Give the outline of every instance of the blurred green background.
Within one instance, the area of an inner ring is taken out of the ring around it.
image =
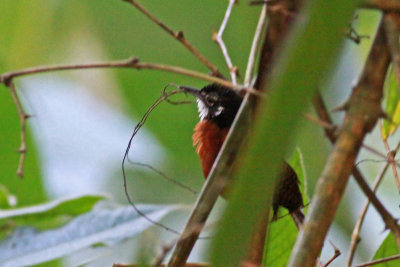
[[[16,79],[18,92],[28,114],[33,115],[28,124],[28,150],[23,181],[16,176],[19,141],[19,123],[16,109],[6,87],[0,86],[0,182],[18,197],[18,206],[30,205],[51,199],[86,193],[105,193],[121,203],[126,203],[120,165],[130,135],[135,125],[168,83],[182,84],[200,88],[208,83],[187,77],[150,70],[105,69],[55,72]],[[143,61],[176,65],[207,73],[207,69],[179,43],[127,3],[120,1],[45,0],[29,1],[1,0],[0,5],[0,72],[50,64],[83,63],[97,61],[116,60],[136,56]],[[200,164],[192,146],[191,135],[198,118],[196,104],[175,106],[162,103],[150,116],[133,146],[130,157],[136,161],[153,165],[171,177],[197,190],[201,188],[203,180]],[[227,1],[167,1],[140,1],[151,12],[175,30],[183,30],[186,38],[229,77],[223,57],[218,47],[211,39],[212,32],[217,31],[224,15]],[[354,24],[359,33],[372,36],[359,45],[347,40],[332,80],[321,86],[329,108],[340,105],[348,96],[367,54],[379,16],[378,12],[360,11]],[[196,196],[162,179],[155,173],[139,167],[130,167],[128,174],[129,189],[136,203],[194,203]],[[260,6],[249,6],[242,0],[234,9],[223,38],[233,61],[243,76],[251,43],[260,10]],[[330,147],[320,128],[305,120],[300,122],[295,143],[303,153],[307,176],[308,189],[311,194]],[[332,237],[345,254],[351,232],[364,198],[351,182],[334,227]],[[109,260],[99,259],[92,266],[109,266],[112,261],[130,261],[135,255],[139,242],[121,245],[107,254]],[[385,237],[379,233],[383,229],[375,214],[371,212],[365,228],[375,226],[373,239]],[[357,261],[367,260],[378,246],[362,242]],[[62,263],[72,267],[82,258],[99,257],[95,252],[89,250],[88,254],[71,256]],[[372,179],[379,166],[375,164],[364,164],[367,178]],[[153,229],[153,233],[145,233],[141,239],[156,239],[160,229]],[[367,139],[380,150],[378,133]],[[178,227],[184,223],[184,215],[170,221]],[[323,257],[329,258],[332,253],[331,248],[326,248]],[[206,259],[200,253],[195,253],[194,260]],[[359,158],[373,158],[373,155],[362,153]],[[340,122],[342,114],[334,114],[336,121]],[[336,267],[344,262],[338,260]]]

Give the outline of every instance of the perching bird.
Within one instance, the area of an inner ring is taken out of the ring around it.
[[[183,91],[195,96],[197,100],[200,118],[200,122],[194,127],[193,143],[199,156],[205,178],[207,177],[231,126],[242,101],[242,97],[230,88],[215,84],[210,84],[200,90],[183,86],[180,87]],[[300,227],[304,219],[304,216],[301,210],[303,206],[303,199],[298,185],[299,181],[295,172],[286,162],[282,161],[282,166],[279,181],[274,192],[273,201],[273,219],[277,219],[278,210],[280,206],[287,208],[297,226]]]

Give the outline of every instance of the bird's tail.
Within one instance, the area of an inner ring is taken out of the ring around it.
[[[298,229],[300,230],[302,227],[304,220],[305,217],[303,213],[300,208],[296,210],[290,212],[290,214]]]

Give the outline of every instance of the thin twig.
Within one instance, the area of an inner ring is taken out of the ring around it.
[[[181,30],[176,32],[169,27],[152,14],[135,0],[122,0],[129,3],[139,10],[142,13],[159,26],[165,31],[178,41],[183,45],[196,57],[208,68],[212,71],[213,75],[218,77],[223,78],[223,76],[219,71],[216,66],[215,66],[200,53],[192,44],[188,42],[184,36],[184,34]]]
[[[265,31],[267,24],[267,19],[266,21],[267,13],[267,7],[266,5],[262,8],[261,12],[256,29],[253,40],[248,60],[248,62],[245,75],[244,83],[245,87],[250,87],[253,76],[256,60],[256,56],[258,51],[261,44],[261,37],[262,35]]]
[[[334,249],[334,254],[329,261],[324,264],[323,267],[327,267],[337,258],[341,255],[341,253],[339,249],[333,244],[334,243],[330,241],[330,243]]]
[[[163,262],[167,255],[172,249],[174,247],[178,240],[176,239],[172,240],[174,241],[168,243],[168,244],[163,245],[162,248],[161,252],[154,258],[151,265],[154,267],[158,267],[161,266],[162,262]]]
[[[21,70],[11,72],[3,73],[0,77],[0,83],[6,83],[12,79],[21,76],[41,73],[46,72],[68,70],[90,69],[99,68],[131,68],[140,70],[141,69],[150,69],[163,71],[170,72],[200,79],[205,80],[211,82],[215,82],[225,86],[238,89],[240,87],[235,87],[231,82],[215,77],[205,74],[180,67],[156,63],[140,62],[138,58],[134,57],[129,57],[131,58],[121,60],[111,61],[98,62],[79,64],[55,65],[44,66],[29,68]]]
[[[325,130],[331,134],[335,131],[337,130],[337,126],[314,116],[310,114],[305,114],[304,117],[305,118],[310,121],[320,126],[325,129]],[[386,156],[382,153],[374,148],[368,145],[362,143],[362,147],[374,154],[380,157],[386,161],[394,165],[396,165],[400,167],[400,163],[399,163],[392,158],[391,158],[389,154]],[[336,139],[336,136],[332,136],[331,140]]]
[[[127,183],[127,177],[125,167],[125,163],[128,158],[129,151],[130,151],[133,139],[144,124],[152,111],[161,103],[166,99],[175,94],[183,92],[179,90],[175,90],[168,92],[164,91],[162,96],[159,97],[147,111],[140,121],[135,127],[132,133],[125,151],[123,159],[121,165],[123,177],[123,184],[126,197],[129,203],[135,211],[138,214],[149,222],[155,225],[160,227],[165,230],[171,232],[180,236],[179,232],[163,224],[152,219],[140,210],[132,200],[129,193]]]
[[[367,150],[368,150],[374,154],[380,157],[389,160],[387,161],[398,166],[399,167],[400,167],[400,163],[399,163],[396,161],[391,159],[391,158],[384,154],[380,152],[374,148],[368,145],[364,144],[363,143],[362,147]]]
[[[228,21],[233,7],[236,2],[236,0],[229,0],[229,3],[224,17],[219,30],[218,33],[214,32],[212,36],[212,40],[216,42],[219,46],[224,57],[229,71],[231,76],[232,83],[235,85],[237,84],[237,78],[238,68],[235,66],[233,66],[232,62],[225,44],[222,38],[225,29]]]
[[[150,169],[151,170],[158,174],[166,180],[190,192],[195,195],[196,193],[197,195],[197,191],[186,185],[168,176],[164,173],[151,165],[145,163],[132,161],[132,160],[128,158],[128,162],[133,165],[139,166]],[[165,99],[166,101],[168,100],[166,99]]]
[[[387,151],[387,155],[388,159],[391,164],[394,177],[395,182],[397,186],[398,191],[400,192],[400,181],[398,176],[398,172],[397,171],[394,157],[394,153],[391,151],[388,143],[386,139],[383,139],[383,142],[385,147]]]
[[[400,254],[396,255],[395,255],[380,259],[365,263],[354,266],[352,267],[366,267],[382,263],[392,261],[398,259],[400,259]]]
[[[358,34],[356,30],[350,25],[348,32],[346,33],[346,37],[354,42],[354,43],[359,44],[361,43],[362,39],[368,39],[371,37],[368,35],[362,35]]]
[[[5,85],[9,88],[13,101],[17,109],[18,114],[20,122],[20,148],[18,149],[19,155],[20,153],[19,161],[17,169],[17,175],[21,178],[23,178],[24,174],[24,170],[23,172],[24,166],[25,158],[27,150],[26,147],[26,120],[30,117],[25,112],[23,108],[19,98],[16,92],[15,86],[13,82],[9,80]]]
[[[129,59],[110,61],[76,64],[56,65],[52,65],[35,67],[4,73],[0,75],[0,83],[8,84],[13,79],[21,76],[30,75],[48,72],[68,70],[90,69],[101,68],[130,68],[139,70],[143,69],[147,69],[163,71],[179,74],[203,80],[214,83],[217,83],[236,90],[248,92],[253,95],[260,97],[264,97],[264,95],[253,88],[245,88],[240,85],[233,85],[230,81],[191,70],[176,66],[162,64],[158,63],[140,62],[138,58],[134,57],[130,57]]]
[[[329,131],[333,131],[337,130],[337,126],[327,122],[308,113],[304,115],[304,119],[305,118],[310,121],[320,126],[326,130]]]
[[[350,267],[351,265],[355,254],[356,248],[360,240],[360,231],[362,226],[371,201],[367,197],[366,203],[365,203],[362,211],[356,223],[352,233],[351,238],[349,253],[348,255],[347,266]],[[381,182],[391,162],[387,161],[376,177],[372,187],[372,191],[375,193]],[[394,151],[398,151],[400,148],[400,142],[399,142],[396,147]]]

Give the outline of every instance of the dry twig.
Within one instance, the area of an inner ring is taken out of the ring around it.
[[[266,15],[267,17],[267,6],[265,5],[262,9],[256,29],[253,40],[251,48],[249,55],[248,63],[246,69],[245,77],[244,82],[245,87],[250,87],[252,86],[251,81],[253,78],[253,76],[255,65],[257,53],[261,44],[261,37],[262,35],[265,31],[267,24]]]
[[[390,163],[392,167],[392,170],[394,175],[394,179],[397,186],[398,191],[400,192],[400,181],[398,176],[398,172],[397,171],[394,157],[395,155],[391,149],[390,148],[388,143],[386,139],[383,139],[383,142],[387,151],[387,156],[388,160]]]
[[[341,255],[341,253],[339,249],[331,242],[330,243],[334,249],[334,254],[330,259],[329,261],[325,263],[323,267],[327,267],[337,258]]]
[[[396,255],[384,258],[361,264],[352,267],[366,267],[383,263],[396,260],[396,259],[400,259],[400,254],[398,255]]]
[[[92,69],[97,68],[131,68],[140,70],[143,69],[149,69],[169,72],[183,75],[204,80],[211,82],[215,82],[225,86],[238,89],[243,89],[240,87],[236,87],[230,82],[223,79],[187,69],[176,66],[174,66],[156,63],[142,62],[136,57],[129,57],[131,58],[120,60],[99,62],[80,64],[55,65],[35,67],[11,72],[3,73],[0,77],[0,83],[7,83],[14,78],[22,76],[47,72],[66,70]]]
[[[237,80],[238,68],[235,66],[233,66],[232,62],[225,44],[222,38],[223,33],[225,29],[231,13],[233,7],[236,2],[236,0],[229,0],[229,2],[225,15],[218,32],[214,32],[212,36],[213,41],[215,41],[219,46],[225,59],[227,66],[231,76],[232,83],[235,85],[237,84]]]
[[[223,76],[219,71],[216,66],[215,66],[200,53],[191,43],[186,40],[182,31],[178,31],[176,32],[169,27],[164,23],[152,14],[136,1],[134,0],[122,0],[129,3],[132,5],[145,15],[152,21],[162,28],[165,31],[178,41],[183,45],[208,68],[212,71],[213,75],[218,77],[223,78]]]
[[[17,169],[17,175],[21,178],[23,178],[24,174],[24,170],[23,172],[24,166],[25,158],[27,150],[26,145],[26,121],[29,117],[29,115],[25,113],[19,98],[16,91],[14,83],[12,80],[8,80],[5,84],[9,89],[14,103],[17,109],[18,114],[20,122],[20,148],[18,149],[19,155],[20,153],[19,161]]]
[[[350,247],[347,262],[347,266],[350,267],[352,263],[355,254],[356,248],[360,240],[360,231],[362,226],[371,201],[367,198],[366,202],[353,230],[351,237]],[[390,164],[388,160],[378,174],[373,184],[372,191],[375,193],[383,178]],[[400,148],[400,142],[396,145],[395,151],[398,151]]]

